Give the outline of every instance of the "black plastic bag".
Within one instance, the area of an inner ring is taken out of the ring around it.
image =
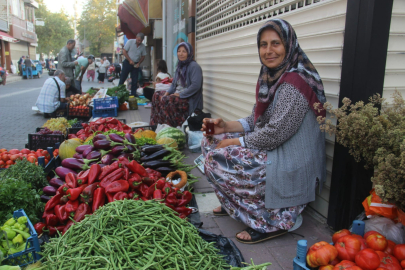
[[[202,127],[204,117],[205,118],[211,118],[211,114],[209,113],[205,113],[200,110],[196,109],[194,113],[198,115],[194,116],[190,116],[187,121],[188,123],[189,129],[192,131],[200,131]]]

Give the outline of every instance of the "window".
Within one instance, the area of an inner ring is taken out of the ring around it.
[[[19,16],[20,4],[20,0],[12,0],[12,14],[16,16]]]

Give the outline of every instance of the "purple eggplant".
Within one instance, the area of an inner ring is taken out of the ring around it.
[[[98,151],[93,151],[89,152],[86,156],[86,159],[91,160],[95,159],[96,160],[100,160],[101,158],[102,157],[100,152]]]
[[[99,140],[95,142],[94,143],[94,148],[97,149],[109,150],[111,147],[111,142],[108,140]]]
[[[81,145],[76,148],[76,152],[82,154],[84,151],[85,150],[90,147],[93,147],[90,145]]]
[[[136,143],[135,137],[130,133],[126,133],[125,136],[125,138],[129,143],[134,144]]]
[[[40,197],[41,201],[46,203],[47,202],[51,199],[51,197],[46,195],[41,195]]]
[[[55,187],[51,186],[47,186],[43,188],[43,192],[45,195],[52,196],[56,195],[56,193],[57,189]]]
[[[86,158],[88,154],[94,150],[94,147],[91,147],[87,148],[87,149],[83,151],[82,155],[85,159]]]
[[[125,139],[126,138],[124,138],[117,134],[113,133],[112,133],[108,135],[110,136],[109,137],[111,141],[123,144]]]
[[[107,165],[109,165],[113,163],[113,158],[114,160],[115,156],[111,154],[108,154],[104,155],[101,159],[101,163]]]
[[[63,180],[64,180],[66,175],[71,172],[75,175],[77,175],[77,173],[71,169],[66,167],[60,166],[55,169],[55,173]]]
[[[130,145],[126,145],[127,149],[126,152],[131,153],[136,151],[136,148],[134,146]]]
[[[64,167],[69,168],[75,170],[82,170],[84,163],[82,160],[82,159],[71,158],[67,158],[63,160],[61,164]]]
[[[95,142],[99,140],[107,140],[107,136],[106,136],[102,134],[97,134],[93,139],[93,145],[94,143]]]
[[[111,154],[114,154],[112,155],[117,156],[121,154],[128,149],[124,146],[120,145],[118,146],[114,146],[111,150]]]
[[[78,159],[82,159],[83,157],[83,155],[79,153],[75,153],[73,157],[74,158]]]
[[[58,178],[52,178],[49,182],[50,185],[56,188],[58,188],[62,185],[66,183],[65,182]]]
[[[96,164],[98,164],[98,162],[94,161],[92,162],[91,163],[90,161],[89,166]]]

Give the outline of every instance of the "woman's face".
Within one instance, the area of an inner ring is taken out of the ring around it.
[[[177,53],[177,54],[179,61],[185,61],[187,58],[188,54],[186,50],[183,46],[182,46],[178,48]]]
[[[264,29],[261,35],[259,45],[260,47],[259,52],[262,63],[266,66],[271,69],[278,67],[284,59],[286,54],[285,48],[278,34],[275,30],[271,29]]]

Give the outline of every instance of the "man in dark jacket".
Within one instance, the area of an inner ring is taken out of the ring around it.
[[[66,77],[74,78],[74,71],[73,71],[75,67],[78,63],[77,61],[73,61],[72,58],[71,54],[76,44],[75,40],[71,39],[67,41],[67,45],[63,47],[60,51],[58,55],[58,65],[59,69],[63,70],[65,74]]]
[[[23,64],[25,60],[25,56],[23,56],[19,59],[18,63],[19,75],[23,76],[22,75],[22,64]]]

